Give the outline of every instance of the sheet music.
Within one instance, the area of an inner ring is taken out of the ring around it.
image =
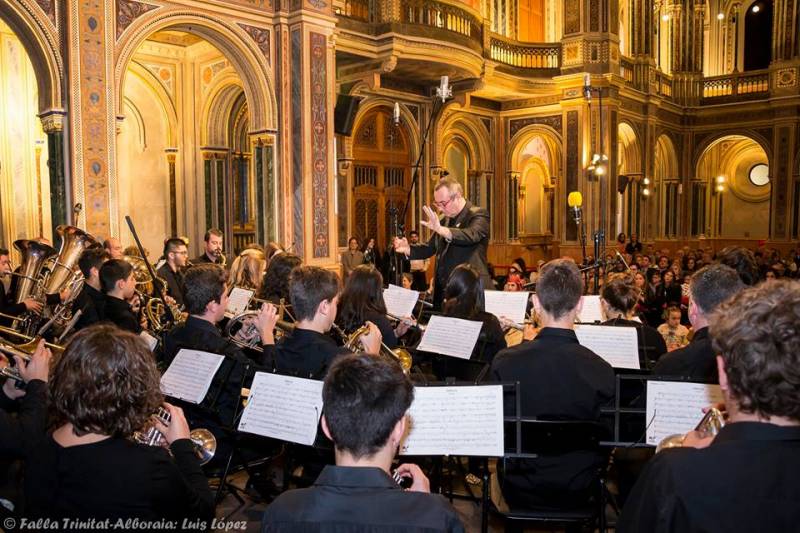
[[[214,376],[224,360],[224,356],[202,351],[181,349],[177,354],[167,370],[161,377],[161,390],[165,395],[195,404],[202,402],[207,393]]]
[[[147,331],[144,330],[140,332],[139,336],[144,340],[148,347],[151,352],[154,351],[158,343],[158,339],[149,334]]]
[[[388,313],[400,318],[413,316],[414,312],[414,308],[419,298],[419,291],[410,290],[394,285],[390,284],[388,288],[383,290],[383,297]]]
[[[499,318],[504,317],[518,324],[522,324],[525,319],[529,294],[528,292],[521,292],[485,290],[485,312],[493,314]]]
[[[238,427],[240,431],[306,445],[313,445],[323,405],[322,398],[323,381],[314,380],[261,372],[257,372],[251,385],[249,398]]]
[[[610,364],[614,368],[640,369],[640,363],[638,349],[638,336],[636,327],[601,326],[579,324],[574,327],[580,344],[590,349]]]
[[[704,416],[702,409],[716,403],[724,401],[719,385],[649,380],[647,386],[646,419],[649,426],[646,432],[646,444],[657,445],[663,438],[676,434],[684,434],[694,429]]]
[[[442,354],[465,359],[469,359],[477,342],[483,323],[481,322],[434,315],[430,318],[417,349],[423,351]]]
[[[253,290],[246,289],[239,287],[234,287],[231,291],[229,295],[225,313],[226,317],[231,318],[240,314],[247,310],[249,302],[254,294]]]
[[[415,387],[415,397],[409,412],[410,429],[400,446],[400,455],[459,455],[501,457],[504,451],[503,402],[503,390],[501,384],[481,386]]]
[[[600,295],[583,295],[583,304],[582,309],[577,318],[577,322],[587,323],[602,322],[604,319],[600,302]]]

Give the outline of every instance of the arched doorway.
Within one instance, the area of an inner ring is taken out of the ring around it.
[[[46,86],[40,82],[41,73],[36,71],[21,37],[0,18],[0,212],[0,225],[1,247],[13,249],[12,245],[15,240],[40,236],[53,240],[51,213],[51,194],[48,164],[48,137],[42,129],[42,121],[37,117],[42,103],[48,101],[47,97],[42,99],[39,91]]]
[[[758,70],[768,68],[771,61],[773,25],[773,5],[772,0],[756,0],[746,8],[744,19],[744,37],[742,48],[744,71]]]
[[[736,239],[766,239],[770,237],[771,174],[768,156],[763,147],[751,137],[740,135],[727,135],[716,140],[706,147],[697,161],[695,178],[692,182],[692,235],[703,235],[710,237]]]
[[[352,235],[362,242],[374,237],[379,248],[385,249],[393,233],[392,214],[403,212],[411,179],[412,153],[409,141],[409,135],[403,122],[395,125],[392,115],[392,110],[384,105],[369,110],[357,122],[353,139],[353,156]],[[411,219],[411,213],[407,210],[405,224]]]
[[[615,184],[617,192],[617,208],[616,233],[623,232],[628,235],[635,234],[641,239],[646,238],[643,231],[647,205],[648,195],[641,192],[651,183],[645,183],[646,178],[643,173],[641,148],[636,132],[628,122],[621,122],[618,126],[617,143],[617,180]]]
[[[658,206],[656,223],[658,228],[657,235],[666,238],[676,238],[680,233],[681,208],[680,203],[681,184],[678,169],[678,159],[673,142],[667,134],[661,134],[656,141],[654,164],[653,186],[647,189],[652,191],[649,201],[652,206]],[[650,211],[656,212],[656,208]]]

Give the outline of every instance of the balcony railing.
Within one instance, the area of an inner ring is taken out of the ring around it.
[[[503,64],[522,69],[560,69],[561,47],[560,43],[534,44],[528,44],[506,39],[501,36],[494,34],[490,37],[489,57],[493,60]]]
[[[482,41],[482,25],[480,21],[467,11],[455,6],[433,0],[401,0],[401,23],[424,25],[444,29],[461,34],[478,42]]]
[[[656,78],[656,91],[659,95],[668,97],[672,97],[672,78],[668,75],[658,72]]]
[[[739,96],[752,95],[755,97],[761,97],[769,92],[769,71],[758,71],[756,72],[751,72],[706,78],[703,81],[703,86],[702,97],[705,99],[714,99],[728,97],[732,99]]]
[[[624,57],[620,57],[620,73],[623,78],[630,83],[634,83],[634,64],[628,59]]]

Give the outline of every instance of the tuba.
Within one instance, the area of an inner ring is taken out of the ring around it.
[[[694,429],[704,434],[704,436],[716,436],[725,424],[725,414],[717,408],[711,407],[700,422]],[[656,448],[656,453],[669,448],[682,447],[686,434],[676,434],[663,438]]]
[[[62,238],[61,248],[44,286],[44,294],[57,294],[69,285],[75,287],[79,272],[76,274],[78,261],[83,251],[97,243],[96,239],[86,232],[74,226],[60,225],[55,229]]]
[[[22,255],[22,259],[20,271],[14,275],[20,277],[16,291],[16,303],[21,303],[25,300],[32,297],[37,298],[41,297],[43,288],[41,275],[43,267],[47,260],[56,255],[58,253],[51,246],[31,240],[22,239],[14,242],[14,246]]]
[[[402,347],[397,347],[391,350],[385,343],[381,342],[380,350],[378,355],[387,359],[396,361],[407,375],[410,372],[413,365],[412,355],[408,350]],[[353,352],[357,353],[361,351],[360,341],[362,336],[368,334],[369,330],[369,326],[365,324],[349,335],[345,334],[343,330],[335,324],[332,324],[332,329],[344,340],[344,347]]]
[[[217,447],[217,442],[215,437],[208,429],[198,428],[190,431],[190,439],[194,447],[196,454],[202,466],[207,463],[214,457]],[[153,424],[144,431],[134,432],[133,439],[136,443],[153,446],[167,447],[165,438],[161,432]],[[164,425],[169,425],[170,419],[170,414],[166,409],[159,407],[155,415]]]

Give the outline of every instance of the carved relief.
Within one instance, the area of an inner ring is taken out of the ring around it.
[[[580,0],[565,0],[564,11],[565,20],[564,23],[564,34],[580,33]]]
[[[310,37],[310,81],[311,103],[312,141],[311,152],[312,164],[313,214],[313,233],[314,237],[313,248],[315,258],[329,256],[328,181],[328,144],[327,125],[328,121],[327,108],[327,44],[325,35],[311,32]]]
[[[136,18],[147,12],[157,8],[158,6],[131,0],[117,0],[116,7],[116,36],[117,40]]]
[[[546,125],[554,129],[560,133],[562,128],[562,115],[552,115],[554,116],[534,117],[530,117],[519,119],[514,119],[509,121],[509,139],[513,138],[518,131],[529,125],[536,124]]]
[[[377,132],[376,115],[373,114],[363,123],[359,129],[356,139],[356,144],[365,147],[377,148]]]
[[[256,27],[240,23],[239,26],[241,26],[250,37],[254,40],[258,47],[264,55],[268,62],[270,61],[270,34],[269,30]]]
[[[46,14],[53,24],[56,24],[55,9],[55,4],[54,0],[36,0],[37,3]]]
[[[784,68],[786,69],[781,69],[776,72],[776,84],[777,88],[789,88],[797,86],[797,70],[794,68]]]

